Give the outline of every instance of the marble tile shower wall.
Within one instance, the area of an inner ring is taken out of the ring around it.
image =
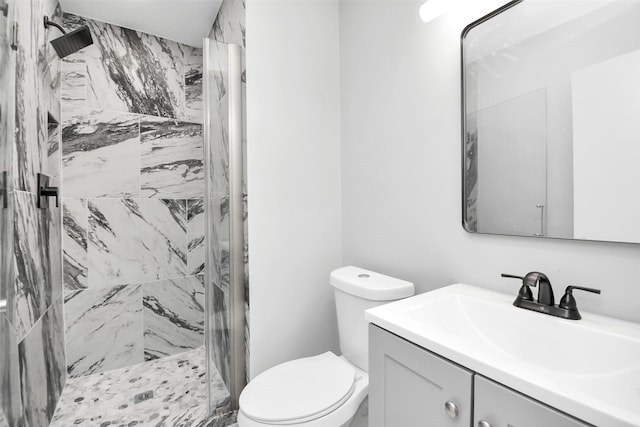
[[[62,61],[62,170],[64,234],[63,238],[65,327],[68,375],[75,377],[112,370],[178,353],[204,345],[204,277],[204,165],[202,115],[202,50],[158,37],[65,13],[64,26],[72,28],[87,24],[93,34],[94,44]]]
[[[1,45],[0,88],[3,115],[0,119],[2,170],[7,176],[2,180],[3,194],[0,209],[0,236],[2,251],[0,262],[2,298],[7,300],[7,313],[0,316],[0,373],[3,385],[9,385],[3,392],[0,400],[6,423],[11,426],[47,426],[66,380],[62,304],[61,241],[61,210],[53,205],[48,209],[37,209],[36,173],[44,173],[52,177],[51,185],[58,185],[60,174],[59,130],[57,122],[60,118],[59,94],[60,90],[60,61],[48,41],[59,34],[46,30],[42,24],[44,14],[60,21],[61,13],[57,0],[9,0],[7,6],[6,25],[2,25]],[[7,32],[14,21],[18,29],[16,50],[6,50]]]
[[[210,33],[208,37],[215,41],[226,43],[231,43],[246,48],[246,7],[245,0],[223,0],[217,16]]]

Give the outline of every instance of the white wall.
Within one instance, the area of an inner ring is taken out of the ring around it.
[[[345,1],[341,4],[340,13],[342,152],[342,245],[344,263],[358,265],[413,281],[421,292],[457,282],[465,282],[516,294],[519,284],[499,277],[501,272],[518,273],[539,270],[550,275],[558,300],[565,285],[576,284],[601,288],[602,295],[580,294],[577,298],[582,309],[640,322],[640,284],[636,276],[640,261],[640,245],[552,240],[470,234],[461,227],[460,59],[459,39],[462,28],[468,23],[505,2],[498,1],[459,0],[453,3],[457,9],[427,25],[419,19],[418,10],[422,2],[400,1],[372,2]]]
[[[340,187],[340,128],[338,3],[333,1],[249,1],[247,5],[247,85],[249,222],[251,363],[250,372],[251,378],[275,364],[295,358],[338,349],[334,303],[328,275],[331,270],[341,265]]]
[[[570,284],[600,287],[603,295],[578,295],[579,305],[584,309],[640,322],[640,285],[635,277],[640,261],[640,245],[551,240],[469,234],[461,227],[460,100],[459,34],[466,24],[502,4],[498,1],[457,0],[457,9],[427,25],[418,18],[420,2],[400,1],[313,1],[247,1],[247,71],[249,219],[251,294],[251,377],[280,362],[338,348],[333,300],[327,272],[341,265],[354,264],[416,282],[419,293],[459,281],[516,294],[519,284],[499,277],[501,272],[524,273],[538,269],[550,275],[559,300],[563,287]]]

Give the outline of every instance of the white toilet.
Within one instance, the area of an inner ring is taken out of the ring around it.
[[[412,283],[355,267],[349,266],[332,271],[330,281],[334,291],[342,357],[329,352],[316,356],[289,361],[267,370],[252,380],[241,393],[239,402],[238,423],[240,427],[261,427],[277,425],[308,427],[334,427],[349,426],[359,407],[368,394],[368,324],[364,318],[364,311],[391,301],[408,297],[414,294],[414,287]]]

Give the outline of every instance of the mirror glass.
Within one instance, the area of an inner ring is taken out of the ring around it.
[[[640,80],[640,1],[525,0],[512,2],[491,14],[469,25],[462,34],[463,136],[463,224],[468,232],[540,237],[640,243]]]

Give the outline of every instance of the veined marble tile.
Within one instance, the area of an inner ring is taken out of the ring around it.
[[[70,103],[78,103],[83,104],[86,99],[86,87],[85,82],[86,78],[85,55],[85,48],[77,52],[66,57],[61,60],[61,100]],[[63,13],[62,18],[62,23],[63,27],[70,31],[77,29],[86,24],[86,19],[76,15],[67,13]]]
[[[116,369],[142,362],[143,352],[142,285],[129,285],[104,288],[79,290],[66,293],[65,300],[65,316],[67,351],[67,369],[70,376],[75,377]]]
[[[4,95],[0,97],[0,128],[0,171],[11,171],[13,163],[15,112],[15,56],[10,47],[9,33],[6,29],[0,32],[0,93]],[[13,4],[14,0],[8,0],[4,2],[9,6],[8,15],[5,22],[13,22],[15,8]],[[2,181],[0,175],[0,188],[6,187],[11,189],[13,182],[13,175],[9,175],[6,183]],[[0,204],[2,201],[2,196],[0,196]]]
[[[62,142],[64,189],[66,197],[107,197],[136,196],[139,192],[139,152],[140,148],[139,131],[139,119],[137,115],[89,108],[65,104],[63,108],[63,123]]]
[[[217,105],[218,111],[212,109],[210,118],[211,140],[211,147],[210,145],[211,157],[209,163],[209,187],[212,195],[219,196],[229,194],[229,126],[228,95],[225,95]]]
[[[141,168],[140,172],[141,188],[141,195],[145,197],[168,198],[198,198],[203,196],[204,190],[204,161],[202,125],[198,124],[148,117],[142,117],[141,122]]]
[[[212,234],[211,249],[209,252],[211,259],[208,260],[212,279],[215,284],[226,291],[229,289],[230,253],[230,234],[229,211],[229,196],[223,196],[221,197],[210,197],[209,201],[210,217]]]
[[[210,151],[211,152],[207,172],[208,176],[209,192],[213,195],[219,196],[229,194],[229,164],[228,143],[229,139],[228,90],[229,86],[228,75],[228,44],[216,41],[209,43],[208,63],[206,68],[211,81],[208,89],[212,100],[209,104],[210,136],[211,140]]]
[[[14,245],[13,240],[14,236],[13,217],[15,197],[12,190],[7,195],[8,208],[0,208],[0,259],[0,299],[6,300],[8,314],[0,313],[0,385],[0,410],[3,414],[5,424],[0,424],[3,427],[17,426],[22,412],[19,371],[17,336],[7,317],[13,318],[13,309],[15,302],[13,284],[15,280]],[[5,202],[0,196],[0,203]]]
[[[24,418],[27,426],[47,426],[54,413],[57,402],[66,381],[64,343],[62,311],[62,298],[58,298],[18,346],[22,392],[22,399],[24,407]]]
[[[60,12],[57,2],[50,0],[42,0],[37,2],[23,1],[15,2],[15,19],[18,24],[18,46],[15,56],[15,141],[13,157],[13,187],[18,190],[36,193],[36,173],[41,172],[54,176],[59,174],[59,167],[48,163],[49,157],[48,119],[49,113],[59,121],[59,60],[56,55],[52,54],[46,42],[48,33],[42,24],[42,17],[45,13],[56,18]]]
[[[86,81],[85,48],[75,53],[68,56],[61,60],[61,101],[68,103],[72,103],[84,105],[86,100]],[[64,13],[62,25],[70,31],[74,30],[86,24],[86,19],[72,14]]]
[[[0,421],[0,426],[5,427],[10,427],[18,425],[22,412],[22,402],[20,386],[20,373],[18,355],[18,347],[17,338],[15,332],[4,315],[0,316],[0,383],[3,387],[0,391],[0,411],[3,415],[5,424]]]
[[[56,120],[60,120],[60,65],[61,61],[50,42],[61,35],[59,31],[55,29],[47,29],[42,24],[42,16],[48,16],[53,22],[62,23],[62,13],[59,2],[55,0],[40,0],[35,3],[37,8],[34,17],[34,27],[36,36],[36,40],[38,76],[38,98],[43,110],[43,117],[46,121],[47,114],[51,114]]]
[[[205,245],[205,216],[203,199],[196,199],[194,200],[187,200],[187,220],[188,244],[187,267],[188,273],[194,275],[204,273],[205,269],[206,246]]]
[[[63,23],[63,27],[67,29],[69,32],[77,29],[84,25],[88,25],[87,24],[88,19],[74,14],[68,13],[63,13],[62,18]]]
[[[15,101],[15,139],[13,189],[36,193],[36,173],[40,172],[42,163],[38,130],[38,98],[36,78],[37,32],[41,26],[31,28],[35,13],[30,1],[15,1],[15,19],[18,24],[18,38],[20,42],[15,53]]]
[[[14,225],[13,223],[15,268],[14,295],[13,307],[8,307],[9,313],[13,314],[12,323],[16,330],[19,342],[46,311],[52,300],[52,277],[49,248],[50,240],[49,215],[55,208],[44,210],[38,208],[35,194],[20,192],[13,192]]]
[[[38,104],[36,112],[37,118],[38,141],[40,153],[40,169],[35,171],[54,177],[60,177],[59,129],[58,125],[61,118],[60,105],[60,59],[49,42],[49,41],[59,36],[57,30],[50,31],[42,25],[42,16],[48,16],[55,22],[61,22],[61,10],[58,0],[41,0],[35,3],[32,27],[32,31],[36,41],[36,64],[37,68],[36,87]]]
[[[12,166],[3,168],[5,170],[12,170],[12,185],[14,189],[36,193],[36,173],[41,172],[51,175],[58,174],[48,163],[49,146],[47,118],[49,113],[59,119],[59,80],[58,75],[59,59],[51,56],[50,49],[45,45],[47,33],[41,21],[44,13],[55,17],[60,13],[56,2],[49,0],[42,0],[38,2],[18,1],[14,5],[15,15],[14,19],[18,24],[18,37],[20,41],[15,56],[15,94],[11,102],[15,101],[15,107],[11,109],[15,116],[15,142],[12,154]]]
[[[205,289],[203,283],[194,276],[184,278],[145,283],[143,287],[144,323],[144,344],[145,360],[151,360],[193,349],[202,346],[204,342],[204,321]]]
[[[203,123],[204,114],[203,107],[203,52],[201,48],[197,48],[186,46],[185,61],[185,120],[197,123]]]
[[[88,214],[87,201],[83,199],[64,198],[63,201],[63,223],[64,227],[63,242],[63,275],[65,288],[69,290],[86,288],[88,286],[87,251],[88,219]]]
[[[61,61],[61,100],[66,103],[84,104],[86,97],[86,67],[84,59],[84,54],[80,52],[68,56]]]
[[[466,119],[467,125],[465,142],[464,147],[464,155],[465,161],[463,166],[465,170],[464,197],[464,203],[466,204],[465,217],[465,226],[470,231],[477,231],[478,222],[477,211],[478,183],[478,169],[477,142],[478,138],[477,127],[477,113],[468,113]]]
[[[92,33],[95,44],[85,49],[86,53],[87,81],[87,102],[90,106],[177,119],[181,118],[184,111],[184,45],[155,36],[91,20],[86,20]]]
[[[172,413],[165,418],[163,418],[161,422],[156,425],[160,427],[189,426],[194,427],[225,427],[233,425],[237,419],[237,412],[229,412],[219,416],[207,416],[206,407],[200,406],[194,406],[183,412]]]
[[[86,426],[91,427],[106,425],[135,425],[139,427],[216,426],[222,426],[230,424],[209,424],[214,421],[207,413],[207,372],[204,346],[194,350],[160,359],[119,369],[69,380],[59,403],[50,427]],[[211,379],[211,395],[214,408],[224,409],[230,406],[229,393],[216,370],[208,372]],[[138,404],[133,404],[133,398],[136,394],[153,389],[154,397]]]
[[[11,320],[13,319],[12,310],[15,304],[14,292],[13,285],[15,281],[15,272],[14,251],[11,249],[14,248],[14,226],[15,196],[13,191],[7,190],[6,196],[7,198],[7,208],[0,208],[0,248],[3,248],[0,252],[0,299],[7,300],[8,315]],[[4,202],[2,195],[0,194],[0,203]]]
[[[197,427],[238,427],[237,420],[237,410],[232,412],[228,412],[223,415],[202,424],[198,424]]]
[[[35,113],[36,117],[36,122],[37,144],[31,143],[32,147],[28,148],[28,151],[38,150],[38,154],[34,157],[38,163],[34,166],[38,169],[33,169],[33,180],[37,181],[37,174],[38,172],[48,176],[59,176],[59,166],[57,169],[57,175],[54,171],[53,175],[49,169],[48,159],[49,147],[49,127],[47,119],[47,112],[43,105],[42,99],[39,98]],[[37,193],[37,189],[32,192]],[[37,92],[39,97],[41,93]],[[53,165],[55,170],[55,165]]]
[[[221,6],[217,17],[213,27],[213,35],[216,40],[228,43],[232,43],[244,47],[245,45],[245,0],[224,0]]]
[[[59,178],[61,175],[61,152],[60,148],[61,138],[61,130],[59,125],[57,124],[48,123],[46,131],[46,160],[46,167],[43,167],[43,173],[51,177]]]
[[[6,299],[14,293],[9,289],[13,281],[13,251],[9,248],[13,248],[13,196],[11,191],[14,182],[13,169],[15,126],[15,70],[15,56],[10,47],[9,31],[4,28],[0,33],[0,95],[0,144],[0,249],[0,299]],[[6,22],[13,22],[15,8],[12,0],[4,3],[9,7]],[[6,203],[7,209],[2,207]],[[9,307],[14,306],[11,301]]]
[[[230,384],[230,360],[229,356],[230,352],[229,307],[229,294],[213,283],[212,283],[208,290],[212,291],[211,299],[213,304],[213,310],[208,312],[209,320],[209,325],[212,342],[212,351],[210,352],[209,369],[214,369],[219,372],[225,384]]]
[[[48,222],[48,238],[46,242],[49,256],[48,261],[50,266],[51,282],[51,290],[52,300],[54,300],[62,295],[63,287],[63,265],[62,232],[63,210],[61,200],[59,207],[55,207],[55,200],[50,200],[51,203],[49,208],[44,211]],[[51,178],[51,185],[60,187],[60,182],[56,179]]]
[[[88,201],[89,215],[88,266],[88,286],[92,287],[150,281],[186,276],[187,267],[186,200],[134,199],[92,199]]]
[[[229,65],[228,56],[228,46],[225,42],[213,41],[209,43],[210,52],[208,56],[208,70],[211,74],[212,80],[212,86],[209,88],[212,100],[217,100],[221,99],[227,94],[229,86],[228,77],[229,79],[228,72]]]

